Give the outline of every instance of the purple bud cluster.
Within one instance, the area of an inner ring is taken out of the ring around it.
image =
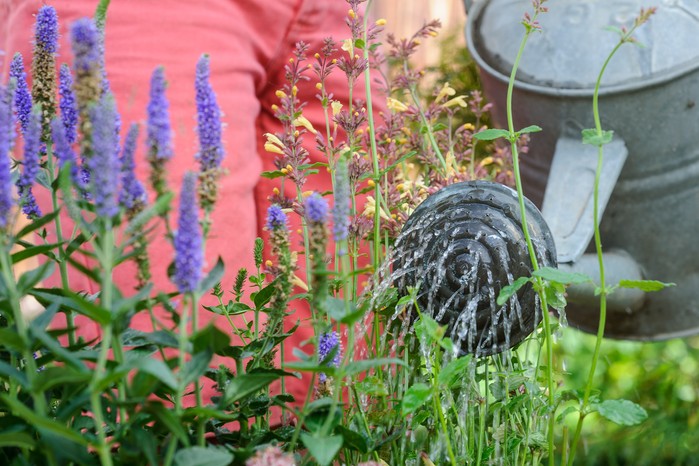
[[[175,268],[173,281],[181,293],[192,292],[196,290],[201,279],[204,259],[202,235],[198,217],[198,209],[196,201],[196,175],[189,171],[184,178],[180,199],[178,226],[174,239],[175,257]]]
[[[325,223],[328,215],[328,203],[322,196],[317,193],[314,193],[307,198],[304,205],[305,215],[308,221],[312,223]]]
[[[143,206],[146,202],[146,192],[141,182],[136,178],[134,156],[139,130],[139,125],[135,123],[131,125],[125,140],[121,158],[121,177],[122,187],[119,199],[120,204],[127,209],[133,209],[138,206]]]
[[[14,138],[14,124],[12,108],[13,93],[11,88],[5,87],[0,84],[0,229],[6,229],[8,226],[13,205],[13,200],[10,152]]]
[[[350,189],[348,169],[346,163],[341,160],[336,167],[335,178],[333,218],[333,234],[335,241],[343,241],[347,239],[349,230],[350,220]]]
[[[342,359],[342,355],[341,353],[342,349],[339,334],[335,331],[330,331],[330,332],[322,334],[319,339],[318,346],[318,357],[320,362],[324,361],[337,347],[337,350],[332,360],[328,362],[328,365],[332,367],[339,367]],[[324,383],[327,378],[324,373],[319,373],[319,382]]]
[[[169,103],[165,94],[166,84],[163,67],[158,67],[153,72],[150,83],[150,99],[147,108],[147,135],[146,142],[148,157],[156,159],[165,160],[171,159],[173,154],[172,141],[172,135],[169,111]]]
[[[58,162],[60,168],[71,162],[71,179],[76,187],[84,190],[87,187],[83,185],[83,181],[79,174],[80,173],[75,154],[70,141],[68,140],[66,127],[62,121],[56,117],[51,122],[51,133],[54,144],[54,154]]]
[[[267,215],[266,228],[271,231],[282,230],[287,230],[287,217],[279,205],[273,205],[268,208]]]
[[[58,49],[58,19],[56,11],[54,7],[48,5],[44,5],[39,10],[36,17],[35,29],[36,45],[37,49],[49,54],[55,54]]]
[[[41,146],[41,111],[39,106],[35,106],[32,110],[24,135],[24,148],[23,171],[16,183],[18,190],[19,200],[23,213],[30,219],[36,218],[41,216],[41,212],[36,202],[32,189],[39,170],[39,161]]]
[[[22,56],[19,52],[14,55],[10,65],[10,78],[16,80],[14,98],[14,104],[16,119],[20,125],[21,131],[24,133],[29,122],[32,109],[32,99],[27,82],[25,69]]]
[[[77,72],[85,72],[100,66],[99,32],[93,20],[89,18],[82,18],[77,20],[73,23],[71,31],[73,55],[74,55],[74,66]]]
[[[77,139],[78,112],[76,98],[73,89],[73,78],[69,66],[65,63],[60,67],[59,78],[59,88],[60,100],[61,120],[65,130],[65,138],[69,144],[73,144]]]
[[[95,205],[96,213],[103,218],[112,217],[118,213],[118,205],[117,201],[119,176],[115,176],[120,168],[116,150],[117,145],[115,128],[117,124],[117,113],[112,95],[107,94],[90,111],[94,138],[93,145],[94,153],[87,161],[88,168],[90,173],[90,193]]]
[[[197,128],[200,144],[200,149],[197,155],[202,172],[219,167],[225,154],[222,145],[222,131],[221,114],[215,94],[209,81],[210,76],[209,55],[203,55],[197,63],[195,82],[197,117]]]

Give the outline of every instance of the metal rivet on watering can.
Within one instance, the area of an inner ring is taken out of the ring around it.
[[[524,276],[529,277],[532,271],[530,258],[522,230],[516,192],[501,184],[484,181],[472,181],[454,184],[442,189],[420,204],[407,221],[396,242],[393,266],[394,283],[405,295],[409,287],[419,286],[418,301],[421,311],[448,327],[448,335],[465,352],[482,356],[501,352],[522,341],[536,328],[541,317],[541,310],[538,298],[530,284],[526,285],[503,306],[498,306],[496,300],[501,288]],[[530,233],[541,266],[556,266],[556,253],[552,236],[538,209],[526,199],[527,219]]]
[[[699,333],[699,246],[695,236],[699,228],[699,132],[699,48],[691,46],[699,35],[699,1],[616,0],[558,0],[549,4],[549,12],[538,17],[543,33],[531,36],[521,60],[513,95],[515,128],[538,124],[544,131],[533,136],[521,168],[526,195],[541,207],[555,239],[560,267],[596,275],[596,259],[589,254],[592,233],[592,191],[597,148],[582,145],[580,130],[593,127],[591,98],[598,72],[620,36],[604,29],[629,25],[642,7],[658,6],[656,14],[634,36],[645,47],[623,46],[607,68],[600,91],[600,111],[604,128],[614,131],[615,141],[606,148],[600,194],[602,242],[606,252],[607,283],[613,284],[620,279],[654,279],[678,284],[657,293],[617,292],[611,295],[605,335],[633,339],[661,339]],[[467,41],[472,55],[480,68],[484,91],[494,106],[494,119],[504,123],[507,82],[523,31],[520,24],[523,13],[531,8],[530,0],[464,0],[468,10]],[[593,286],[569,289],[568,322],[585,330],[596,331],[599,313]]]

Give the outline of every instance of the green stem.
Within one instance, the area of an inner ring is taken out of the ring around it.
[[[517,143],[517,138],[514,126],[512,110],[512,100],[515,78],[518,67],[527,41],[533,29],[528,28],[521,42],[510,76],[508,84],[506,106],[508,127],[513,163],[513,169],[518,197],[522,227],[534,272],[539,270],[538,260],[530,235],[527,222],[525,206],[519,166]],[[555,407],[553,370],[553,354],[552,339],[548,309],[543,280],[537,277],[535,281],[538,294],[541,302],[546,350],[546,358],[547,362],[546,375],[549,408],[548,419],[548,451],[549,465],[554,466],[554,445]],[[536,20],[538,13],[533,15],[532,22]]]

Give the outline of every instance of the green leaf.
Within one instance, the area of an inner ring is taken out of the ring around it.
[[[44,262],[40,266],[25,273],[20,276],[17,282],[17,292],[21,295],[27,294],[35,285],[49,277],[53,273],[54,267],[54,262]]]
[[[498,306],[503,306],[512,296],[516,294],[518,290],[531,280],[529,277],[518,277],[512,284],[502,287],[498,296],[496,302]]]
[[[328,314],[330,318],[338,322],[349,325],[353,324],[362,318],[364,314],[364,309],[357,309],[355,304],[350,301],[348,309],[343,299],[332,297],[328,297],[325,302],[326,304]]]
[[[538,132],[542,131],[542,128],[536,125],[530,125],[516,132],[518,135],[530,133]]]
[[[273,179],[284,176],[284,175],[285,174],[278,170],[274,171],[266,171],[261,173],[260,175],[261,177],[269,179]]]
[[[343,373],[347,376],[364,372],[372,368],[385,366],[393,364],[405,366],[407,365],[403,360],[394,358],[379,358],[375,359],[355,361],[345,365]]]
[[[471,360],[470,354],[450,361],[446,366],[442,368],[438,376],[437,381],[438,384],[443,386],[450,387],[458,377],[464,374]]]
[[[179,375],[182,384],[186,386],[198,379],[205,373],[208,368],[209,363],[213,357],[213,353],[209,351],[202,351],[192,356],[192,358],[187,362]]]
[[[354,46],[359,49],[363,49],[365,46],[365,41],[362,39],[356,39],[354,42]]]
[[[582,140],[583,144],[587,144],[595,146],[602,146],[607,144],[611,142],[613,138],[613,131],[604,131],[604,130],[599,133],[596,129],[582,129]]]
[[[336,426],[335,432],[342,436],[345,448],[351,448],[358,451],[362,453],[368,453],[368,443],[367,438],[359,433],[352,430],[342,425]]]
[[[170,210],[170,204],[174,196],[173,192],[168,192],[157,198],[156,202],[139,213],[132,219],[130,221],[124,232],[128,236],[142,233],[144,225],[151,219],[156,216],[162,216]]]
[[[385,383],[379,378],[375,376],[369,376],[360,382],[356,384],[356,388],[360,393],[372,396],[379,396],[381,397],[388,396],[389,393]]]
[[[274,291],[274,281],[268,285],[257,292],[250,294],[256,309],[260,309],[269,302]]]
[[[34,448],[36,442],[32,436],[24,432],[12,432],[10,433],[4,433],[0,434],[0,449],[7,447],[16,447],[30,449]]]
[[[15,381],[19,383],[21,387],[27,389],[29,386],[28,380],[25,374],[21,372],[11,365],[4,361],[0,360],[0,376],[4,376]]]
[[[26,259],[37,255],[44,254],[51,251],[64,243],[54,243],[52,244],[44,244],[36,246],[29,247],[12,254],[12,263],[15,264],[20,262]]]
[[[27,406],[5,394],[0,394],[0,400],[6,404],[16,416],[20,417],[27,421],[35,427],[45,429],[59,436],[77,443],[84,446],[88,446],[88,441],[86,437],[77,432],[70,429],[63,424],[55,421],[47,417],[38,415]]]
[[[401,411],[404,416],[413,413],[425,403],[431,399],[432,393],[432,388],[423,383],[418,383],[408,388],[403,397],[401,404]]]
[[[497,139],[502,138],[509,139],[510,135],[509,131],[502,129],[498,129],[490,128],[492,129],[487,129],[473,135],[474,138],[479,140],[488,141]]]
[[[137,367],[140,371],[149,374],[153,376],[172,389],[177,389],[178,386],[177,379],[168,366],[160,359],[149,359],[141,360]]]
[[[617,424],[627,426],[637,425],[646,420],[648,415],[644,408],[628,400],[608,400],[604,401],[597,406],[598,413],[607,419]]]
[[[532,275],[541,278],[550,282],[559,283],[564,285],[588,283],[592,281],[590,277],[584,274],[567,272],[551,267],[545,267],[533,272]]]
[[[199,285],[199,291],[203,293],[213,288],[216,284],[220,282],[225,270],[224,264],[220,256],[219,256],[216,264],[206,277],[203,279]]]
[[[618,286],[622,288],[632,288],[639,289],[643,291],[648,292],[658,291],[668,287],[676,286],[676,283],[667,283],[654,280],[620,280]]]
[[[189,445],[189,439],[180,419],[176,416],[172,410],[159,403],[150,403],[146,406],[146,410],[153,414],[153,416],[165,426],[169,432],[173,434],[182,444]]]
[[[80,384],[78,383],[88,382],[92,377],[92,373],[88,372],[75,371],[69,366],[62,367],[49,367],[42,371],[38,372],[33,385],[35,392],[44,392],[57,385]]]
[[[316,436],[308,434],[304,432],[305,433],[301,433],[301,439],[303,443],[308,449],[311,454],[321,466],[327,466],[332,462],[342,446],[343,442],[343,436]]]
[[[220,447],[201,447],[195,446],[178,451],[174,458],[174,462],[175,466],[227,466],[232,463],[234,459],[234,455],[225,449]]]
[[[281,376],[280,371],[262,369],[258,369],[253,372],[236,376],[230,382],[226,388],[222,401],[226,405],[236,402],[253,393],[267,386],[277,379]]]

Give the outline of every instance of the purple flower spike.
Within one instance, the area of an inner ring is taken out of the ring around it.
[[[169,103],[165,95],[166,85],[164,71],[163,67],[157,67],[152,75],[150,85],[150,100],[147,109],[147,138],[146,143],[149,157],[157,159],[166,160],[171,159],[173,154],[172,141],[172,135],[169,111]]]
[[[53,6],[45,5],[40,8],[36,18],[35,31],[36,43],[36,47],[50,54],[55,54],[58,49],[58,19],[56,11]]]
[[[174,236],[175,259],[175,269],[173,281],[181,293],[195,292],[202,277],[203,260],[202,235],[198,219],[198,208],[196,202],[196,175],[189,171],[184,178],[180,199],[178,229]]]
[[[273,205],[268,208],[267,217],[266,228],[271,231],[278,230],[287,230],[287,218],[285,213],[284,213],[279,205]]]
[[[20,123],[20,127],[23,133],[26,131],[32,109],[32,98],[28,87],[22,55],[18,51],[13,57],[10,67],[10,78],[16,79],[16,85],[14,97],[14,104],[16,115],[16,120]]]
[[[347,239],[349,228],[350,204],[350,191],[348,171],[347,165],[342,160],[337,166],[335,176],[335,184],[333,216],[334,225],[333,226],[333,233],[335,241],[342,241]]]
[[[140,181],[135,177],[135,167],[134,156],[139,130],[138,124],[134,123],[130,128],[125,141],[121,158],[121,172],[122,190],[120,194],[120,204],[127,209],[132,209],[138,206],[146,204],[146,193],[144,188]]]
[[[74,185],[80,189],[85,189],[82,178],[79,174],[79,169],[75,154],[66,134],[67,131],[63,122],[56,116],[51,122],[51,129],[52,139],[54,143],[54,155],[58,161],[59,169],[68,163],[71,163],[71,179]]]
[[[16,183],[18,190],[19,200],[23,213],[30,219],[36,218],[41,216],[41,212],[37,204],[32,190],[39,168],[39,161],[41,146],[41,111],[39,106],[35,106],[32,110],[28,124],[24,136],[24,150],[23,171]]]
[[[99,69],[100,63],[99,32],[93,20],[89,18],[81,18],[73,23],[71,31],[73,53],[75,58],[74,63],[75,69],[79,72],[85,72],[94,69]]]
[[[318,356],[320,363],[327,358],[335,348],[338,348],[332,360],[328,362],[328,365],[332,367],[339,367],[342,357],[341,353],[342,349],[339,334],[335,331],[331,331],[320,336],[318,344]],[[319,382],[324,383],[327,377],[324,373],[319,373]]]
[[[97,214],[102,217],[108,218],[118,214],[117,196],[118,192],[118,173],[120,168],[116,150],[117,145],[115,128],[117,124],[117,115],[113,98],[109,94],[104,96],[96,106],[90,111],[93,131],[93,142],[94,154],[87,161],[90,177],[90,193],[95,205]]]
[[[77,138],[78,111],[75,94],[73,90],[73,78],[69,66],[65,63],[60,67],[59,78],[59,86],[61,119],[65,129],[65,136],[69,144],[73,144]]]
[[[12,110],[12,103],[13,97],[12,89],[5,87],[0,84],[0,229],[4,229],[8,227],[10,217],[13,206],[13,197],[11,175],[11,171],[10,150],[13,144],[14,134],[14,124]]]
[[[219,167],[225,154],[222,145],[222,134],[221,113],[213,90],[209,81],[210,72],[208,55],[203,55],[197,63],[195,82],[197,113],[197,127],[200,143],[200,149],[197,155],[202,172]]]
[[[317,193],[314,193],[305,200],[305,215],[309,222],[316,223],[326,223],[328,212],[328,203],[324,198]]]

